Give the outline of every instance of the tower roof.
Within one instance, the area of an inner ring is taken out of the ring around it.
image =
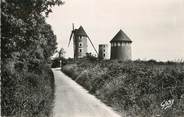
[[[87,34],[81,25],[78,30],[77,28],[75,31],[76,31],[76,35],[83,36],[89,37],[88,36]]]
[[[132,42],[130,38],[120,29],[120,30],[113,38],[110,42],[110,43],[113,42],[130,42],[131,43]]]

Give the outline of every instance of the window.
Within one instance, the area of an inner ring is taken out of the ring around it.
[[[80,42],[82,40],[82,36],[79,36],[78,40],[79,39]]]
[[[117,46],[120,46],[120,43],[118,41]]]
[[[105,53],[104,56],[105,58]]]
[[[79,49],[80,54],[82,51],[82,49]]]
[[[104,51],[105,53],[105,48]]]
[[[79,47],[82,47],[83,45],[83,43],[81,42],[79,42]]]

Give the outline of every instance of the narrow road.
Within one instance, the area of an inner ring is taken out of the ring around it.
[[[56,90],[55,97],[56,95],[55,102],[54,113],[54,117],[120,117],[119,115],[115,113],[112,109],[104,104],[92,95],[89,94],[88,91],[83,88],[67,76],[64,74],[58,69],[53,69],[55,80],[56,86]]]

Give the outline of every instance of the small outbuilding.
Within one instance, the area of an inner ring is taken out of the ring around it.
[[[102,60],[107,59],[108,59],[109,52],[108,49],[108,44],[100,44],[99,47],[99,51],[98,58]]]

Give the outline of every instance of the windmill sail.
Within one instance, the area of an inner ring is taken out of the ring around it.
[[[91,44],[97,55],[98,57],[98,52],[97,51],[90,38],[89,39],[89,35],[88,38]]]
[[[69,47],[72,37],[74,34],[73,33],[75,32],[71,31],[71,34],[69,40],[68,47]]]

